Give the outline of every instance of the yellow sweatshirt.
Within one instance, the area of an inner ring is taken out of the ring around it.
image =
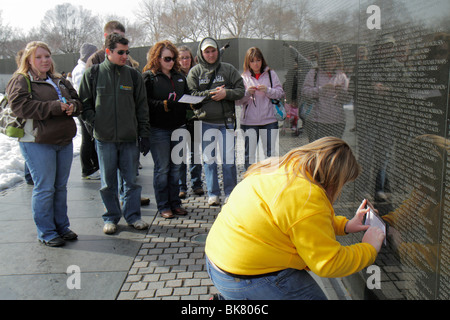
[[[342,246],[336,239],[336,235],[345,235],[344,228],[348,219],[342,216],[335,216],[334,210],[323,189],[303,178],[296,178],[286,187],[288,179],[283,167],[274,173],[262,175],[258,174],[247,177],[235,187],[227,203],[222,209],[208,234],[205,250],[208,257],[216,266],[230,273],[242,275],[258,275],[282,270],[288,268],[311,270],[320,277],[343,277],[355,273],[372,264],[375,260],[377,253],[372,244],[360,243],[349,246]]]

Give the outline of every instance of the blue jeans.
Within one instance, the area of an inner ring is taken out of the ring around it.
[[[202,163],[195,163],[196,158],[194,154],[197,153],[194,142],[194,131],[193,124],[188,124],[184,129],[188,130],[190,135],[191,141],[190,149],[188,155],[190,164],[190,168],[189,170],[190,174],[190,178],[192,189],[195,190],[202,187],[202,181],[201,177],[202,173]],[[180,166],[180,177],[179,184],[180,190],[185,192],[188,190],[187,185],[187,164],[188,160],[186,157],[185,161],[187,162],[183,161]]]
[[[277,138],[278,132],[278,122],[275,122],[264,125],[240,125],[245,134],[245,170],[252,164],[256,162],[256,151],[259,140],[262,140],[262,145],[264,153],[264,158],[275,156],[275,151],[272,147],[276,147]]]
[[[206,256],[206,261],[207,271],[214,285],[219,291],[225,300],[328,300],[320,287],[311,276],[306,270],[287,269],[283,270],[277,273],[268,274],[264,276],[245,279],[226,274],[216,269]]]
[[[32,196],[32,207],[33,217],[37,228],[38,240],[49,241],[68,232],[70,225],[67,213],[67,184],[73,159],[73,144],[71,143],[65,146],[61,146],[48,144],[26,143],[20,142],[21,151],[31,174],[34,185]]]
[[[136,142],[124,142],[120,143],[108,142],[103,142],[96,140],[96,145],[99,162],[101,181],[101,187],[100,192],[106,211],[102,216],[105,223],[112,223],[117,224],[121,218],[123,213],[124,218],[128,224],[132,224],[141,218],[140,204],[141,194],[141,186],[136,183],[136,173],[138,164],[139,150]],[[123,203],[121,208],[119,199],[118,174],[123,181]]]
[[[153,127],[152,126],[150,133],[150,149],[154,163],[154,171],[153,184],[158,211],[160,211],[177,208],[181,206],[181,201],[179,197],[180,164],[175,164],[172,160],[172,149],[180,142],[176,141],[171,141],[172,134],[174,130],[169,130]]]
[[[220,163],[222,167],[223,181],[225,196],[229,196],[237,183],[237,175],[235,161],[235,141],[234,130],[226,129],[225,125],[220,125],[202,122],[202,144],[204,167],[206,181],[208,192],[208,196],[221,196],[218,173],[218,163]],[[217,150],[218,146],[221,151],[221,158],[217,156]]]

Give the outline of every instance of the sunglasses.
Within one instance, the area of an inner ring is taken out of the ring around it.
[[[172,57],[163,57],[163,60],[166,62],[170,62],[171,61],[175,62],[176,58]]]
[[[126,50],[120,50],[115,52],[119,55],[125,55],[123,54],[129,55],[130,53],[130,51],[128,50],[124,51]]]

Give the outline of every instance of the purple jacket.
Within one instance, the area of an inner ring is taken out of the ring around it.
[[[284,99],[285,94],[279,79],[275,71],[270,70],[271,74],[273,87],[271,85],[269,75],[269,68],[267,67],[265,71],[261,75],[258,80],[251,75],[250,71],[244,72],[242,76],[245,86],[245,93],[244,97],[235,103],[243,107],[240,119],[240,123],[244,125],[264,125],[278,121],[275,117],[272,104],[270,99]],[[257,90],[253,96],[248,92],[248,88],[252,86],[257,86],[259,85],[266,85],[268,89],[266,93],[258,91]]]

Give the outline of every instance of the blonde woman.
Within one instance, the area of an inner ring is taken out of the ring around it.
[[[32,208],[34,220],[37,226],[38,238],[44,244],[50,246],[59,246],[64,245],[66,240],[77,240],[77,235],[69,229],[69,219],[67,213],[67,182],[69,177],[73,156],[73,149],[72,140],[76,133],[76,125],[73,117],[78,116],[81,110],[81,105],[76,90],[72,87],[71,83],[55,72],[55,68],[48,45],[39,41],[33,41],[26,46],[18,68],[9,82],[6,90],[13,112],[20,118],[28,119],[25,126],[25,134],[19,141],[21,151],[30,170],[34,184],[32,199]],[[31,96],[28,91],[28,84],[26,76],[31,83]]]
[[[354,218],[350,220],[342,216],[336,216],[332,204],[338,197],[345,184],[356,179],[360,172],[360,168],[349,146],[341,138],[325,137],[307,145],[294,149],[279,159],[271,158],[251,166],[247,172],[243,181],[236,186],[212,227],[206,240],[207,269],[214,284],[224,299],[326,299],[325,295],[306,270],[310,270],[321,277],[343,277],[357,272],[373,263],[381,246],[384,235],[380,229],[365,227],[362,223],[365,212],[365,200],[358,209]],[[336,240],[336,236],[344,234],[366,231],[361,243],[349,246],[343,246]]]

